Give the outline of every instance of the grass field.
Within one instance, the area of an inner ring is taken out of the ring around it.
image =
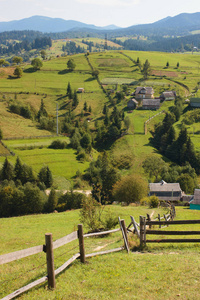
[[[48,165],[53,175],[55,187],[61,189],[69,189],[73,179],[76,174],[78,170],[82,173],[88,168],[90,162],[82,162],[76,159],[76,152],[73,148],[63,149],[49,149],[48,147],[53,141],[58,139],[64,141],[69,141],[69,139],[65,137],[54,137],[50,138],[31,139],[15,140],[8,140],[3,142],[8,146],[8,148],[15,153],[15,156],[9,157],[9,161],[14,165],[16,160],[16,157],[20,157],[21,161],[32,167],[36,174],[37,174],[43,165]],[[0,157],[0,164],[2,165],[6,157]],[[94,150],[93,154],[96,159],[96,153]]]
[[[12,138],[49,135],[49,132],[39,129],[37,124],[31,120],[27,120],[20,116],[9,112],[8,107],[9,101],[17,95],[17,101],[32,106],[36,111],[39,109],[42,97],[49,114],[55,117],[56,113],[56,103],[59,107],[59,118],[62,119],[65,115],[67,111],[68,100],[66,96],[66,89],[69,81],[74,91],[80,87],[84,87],[85,93],[78,94],[79,104],[73,112],[77,117],[80,116],[85,100],[92,109],[90,128],[94,128],[95,119],[101,122],[103,106],[106,102],[109,105],[108,99],[98,83],[91,75],[91,69],[84,54],[72,55],[76,65],[74,72],[68,72],[67,67],[67,61],[71,56],[54,58],[43,61],[43,66],[40,71],[34,72],[29,65],[23,65],[24,70],[23,75],[20,79],[8,79],[8,74],[12,75],[13,68],[0,68],[0,126],[3,132],[4,137],[12,137]],[[90,53],[88,57],[94,69],[99,69],[99,80],[107,87],[117,87],[118,91],[124,83],[131,83],[130,88],[130,92],[135,91],[136,86],[153,86],[155,92],[155,96],[159,96],[164,90],[174,90],[180,95],[187,97],[193,92],[199,81],[199,72],[200,56],[196,54],[183,54],[152,52],[123,51],[111,51]],[[129,117],[131,121],[130,134],[121,138],[114,143],[111,150],[117,154],[127,148],[131,151],[135,158],[131,172],[143,172],[142,167],[142,162],[146,156],[156,152],[154,148],[149,144],[150,130],[156,122],[162,120],[162,115],[152,119],[148,125],[148,134],[144,136],[144,122],[158,112],[143,111],[139,109],[130,114],[126,113]],[[68,149],[64,152],[53,151],[36,148],[38,149],[26,150],[14,149],[14,152],[21,157],[24,162],[30,163],[37,172],[42,163],[47,163],[51,165],[55,177],[62,178],[65,180],[73,177],[79,168],[83,172],[87,164],[85,165],[77,161],[75,153],[72,149]],[[147,58],[151,64],[152,74],[147,81],[143,81],[141,72],[132,60],[137,60],[138,56],[142,65]],[[192,139],[195,143],[197,149],[200,143],[199,138],[200,125],[197,122],[194,126],[189,127]],[[117,105],[120,110],[125,109],[128,98]],[[62,44],[67,41],[60,40],[52,46],[56,48],[62,47]],[[168,110],[172,103],[170,102],[162,105],[160,110]],[[177,134],[180,129],[180,123],[176,123],[176,128]],[[100,42],[97,38],[94,43]],[[179,62],[179,67],[177,70],[177,62]],[[169,67],[165,68],[168,61]],[[81,39],[77,42],[81,43]],[[195,133],[193,137],[193,130]]]
[[[56,278],[56,288],[53,292],[48,290],[46,284],[40,286],[19,297],[19,299],[121,299],[148,299],[153,300],[160,299],[198,299],[199,290],[200,262],[199,253],[200,249],[198,243],[178,244],[149,244],[143,252],[133,251],[128,255],[125,251],[87,259],[87,263],[83,265],[78,260]],[[76,230],[79,219],[79,210],[56,214],[27,216],[14,218],[1,219],[0,254],[3,254],[39,245],[44,243],[44,234],[51,231],[55,240]],[[0,277],[1,289],[0,296],[2,297],[23,286],[41,277],[46,275],[45,254],[42,253],[0,266]],[[120,232],[103,238],[95,238],[85,239],[86,253],[98,251],[99,247],[104,250],[121,246],[123,243]],[[127,226],[130,220],[132,214],[138,223],[139,216],[154,212],[154,216],[164,212],[160,209],[150,209],[138,206],[133,207],[110,206],[112,213],[125,219]],[[57,268],[78,251],[78,243],[75,241],[54,251],[55,268]],[[176,219],[200,219],[200,212],[181,207],[176,208],[177,215]],[[186,225],[172,226],[168,230],[187,230]],[[190,230],[198,230],[199,225],[190,225]],[[138,242],[130,237],[133,246]]]

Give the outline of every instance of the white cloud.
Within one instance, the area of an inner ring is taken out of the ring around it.
[[[121,6],[126,6],[124,7],[135,5],[139,3],[141,1],[139,0],[78,0],[76,1],[82,4],[87,4],[103,6],[114,6],[112,7]]]

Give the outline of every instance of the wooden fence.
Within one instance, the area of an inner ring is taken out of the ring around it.
[[[154,221],[149,221],[144,217],[140,216],[140,246],[142,247],[146,245],[146,243],[189,243],[200,242],[200,239],[185,239],[187,238],[181,239],[176,239],[178,238],[172,239],[147,239],[146,236],[149,235],[177,235],[175,236],[184,235],[200,235],[200,231],[173,231],[169,230],[165,231],[159,230],[149,229],[153,226],[158,225],[159,227],[163,225],[168,225],[166,226],[173,225],[181,225],[186,224],[184,225],[196,224],[200,224],[200,220],[184,220]]]
[[[0,255],[0,265],[7,263],[30,256],[38,253],[45,252],[46,254],[47,271],[47,275],[23,287],[8,295],[0,300],[5,300],[12,299],[19,295],[44,282],[48,280],[48,288],[53,289],[56,287],[55,276],[63,271],[74,261],[78,258],[80,258],[81,263],[85,263],[86,259],[93,256],[106,254],[119,251],[125,249],[129,252],[128,240],[127,236],[127,232],[124,220],[119,219],[120,228],[112,230],[101,232],[83,234],[83,227],[80,223],[78,226],[78,230],[73,232],[72,233],[53,242],[51,233],[45,234],[45,244],[22,250],[14,252],[8,254]],[[113,233],[120,231],[121,230],[124,241],[124,246],[117,248],[105,251],[92,253],[90,254],[85,254],[84,239],[85,238],[103,235]],[[56,270],[54,270],[54,259],[53,250],[74,241],[75,240],[79,240],[79,251],[81,252],[75,254],[67,261],[60,267]]]

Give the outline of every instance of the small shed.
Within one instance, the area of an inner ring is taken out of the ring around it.
[[[142,102],[142,108],[148,110],[156,110],[160,108],[160,99],[143,99]]]
[[[190,205],[190,209],[200,210],[200,189],[195,189],[194,194],[194,195],[189,203]]]
[[[161,200],[168,201],[178,201],[181,199],[182,195],[182,191],[179,183],[168,183],[163,180],[159,181],[161,182],[155,183],[150,183],[149,186],[150,191],[149,194],[150,196],[155,195]]]
[[[200,108],[200,98],[194,97],[195,98],[190,98],[190,106],[196,108]]]
[[[167,91],[163,92],[160,96],[160,99],[163,101],[170,101],[175,100],[176,94],[176,92],[174,91]]]
[[[131,110],[135,109],[138,105],[138,101],[134,99],[132,99],[128,101],[127,106],[128,109]]]
[[[83,93],[84,92],[84,88],[78,88],[78,93]]]

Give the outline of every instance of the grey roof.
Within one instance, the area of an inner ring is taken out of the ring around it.
[[[194,97],[196,98],[190,98],[190,103],[200,103],[200,98]]]
[[[160,99],[143,99],[142,102],[143,106],[150,106],[148,105],[155,106],[159,106],[160,104]]]
[[[193,204],[200,204],[200,189],[195,189],[194,194],[194,199],[192,201]]]
[[[180,184],[178,183],[167,183],[164,181],[162,181],[158,183],[150,183],[149,185],[151,194],[153,192],[164,192],[168,191],[173,192],[171,191],[176,192],[181,192]]]
[[[128,104],[134,103],[134,104],[138,105],[138,101],[133,98],[134,99],[130,99],[128,102]]]
[[[162,95],[166,98],[172,97],[175,98],[175,95],[173,91],[166,91],[161,94],[162,97]]]
[[[136,88],[135,94],[140,94],[138,93],[145,94],[153,94],[154,92],[153,88],[151,87],[140,87],[140,86]]]

